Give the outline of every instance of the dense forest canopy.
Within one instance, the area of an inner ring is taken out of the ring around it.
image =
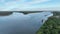
[[[14,12],[0,12],[0,16],[8,16],[12,14]]]
[[[53,12],[54,16],[50,17],[44,24],[36,33],[39,34],[60,34],[60,18],[56,18],[55,16],[59,16],[60,14],[60,12]]]

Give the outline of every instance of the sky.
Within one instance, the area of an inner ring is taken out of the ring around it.
[[[7,11],[11,11],[14,10],[12,11],[17,10],[44,10],[42,9],[47,10],[60,10],[60,0],[0,0],[0,11],[4,11],[2,10]]]

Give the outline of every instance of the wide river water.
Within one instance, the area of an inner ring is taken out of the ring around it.
[[[48,18],[49,17],[45,17],[48,16],[48,15],[53,13],[49,12],[45,12],[37,13],[33,13],[25,15],[21,13],[13,12],[13,14],[6,16],[0,16],[0,34],[35,34],[38,29],[39,31],[39,29],[43,23],[42,19],[43,20],[44,20]]]

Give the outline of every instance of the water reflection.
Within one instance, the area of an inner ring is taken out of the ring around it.
[[[0,34],[35,34],[38,29],[40,28],[43,23],[42,24],[42,19],[48,18],[44,15],[52,14],[50,12],[46,12],[38,13],[33,13],[25,15],[22,13],[18,13],[14,12],[9,14],[11,14],[11,15],[4,17],[5,16],[1,17],[0,15]],[[6,13],[5,12],[5,14],[6,14]],[[7,14],[8,14],[8,13],[7,12]]]

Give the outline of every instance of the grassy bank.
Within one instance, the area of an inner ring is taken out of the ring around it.
[[[52,17],[50,17],[45,23],[46,24],[42,24],[44,25],[35,33],[38,34],[60,34],[60,18]]]

